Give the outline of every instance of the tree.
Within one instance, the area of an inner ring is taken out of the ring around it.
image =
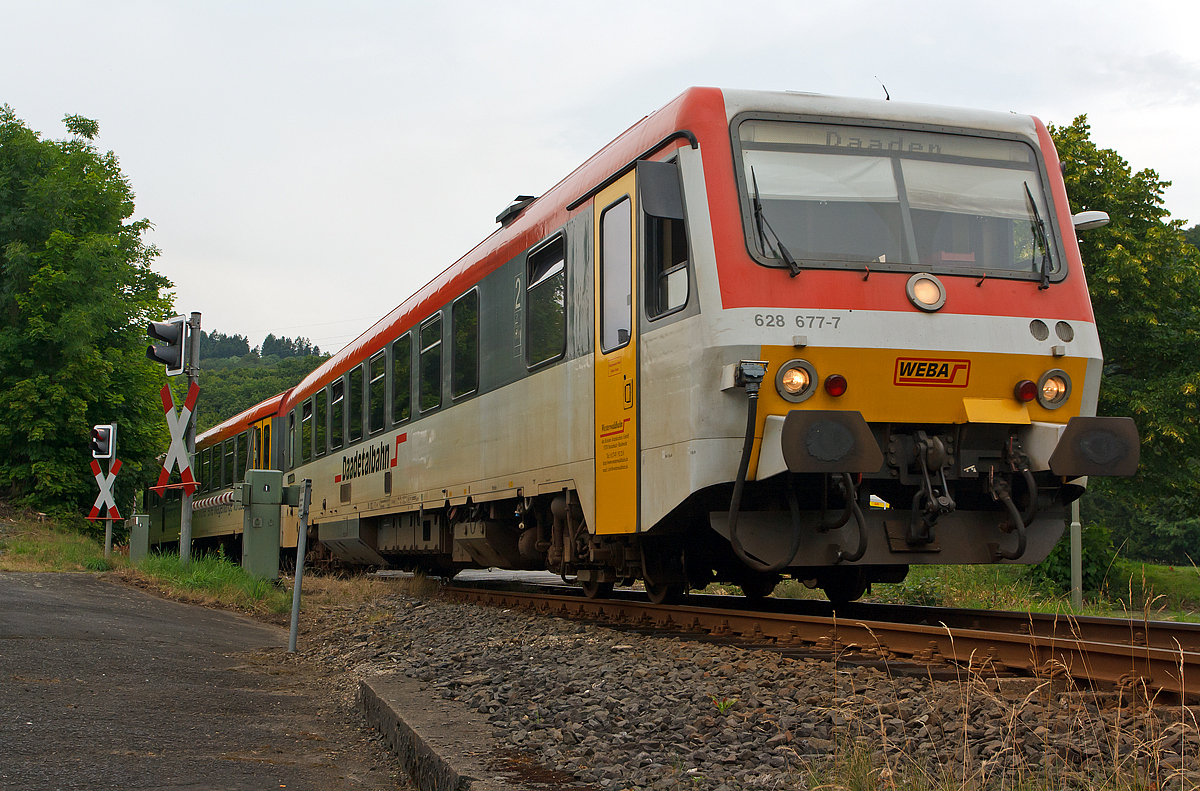
[[[209,333],[202,330],[200,342],[200,361],[235,357],[239,358],[251,353],[248,338],[242,334],[226,335],[216,331]]]
[[[1184,237],[1187,242],[1195,247],[1200,248],[1200,224],[1197,224],[1184,231]]]
[[[321,355],[320,349],[312,344],[308,339],[298,336],[294,340],[287,337],[277,337],[269,333],[265,338],[261,347],[261,357],[275,356],[281,359],[296,356]]]
[[[91,424],[117,422],[117,454],[124,464],[117,481],[118,502],[123,513],[131,512],[132,495],[157,474],[156,456],[167,444],[158,392],[163,383],[162,369],[145,360],[145,323],[170,314],[169,281],[150,269],[158,250],[142,241],[150,222],[133,219],[133,194],[113,152],[101,154],[92,143],[99,129],[97,122],[71,115],[63,119],[74,138],[63,141],[43,140],[6,105],[0,107],[0,491],[16,502],[41,508],[89,509],[97,492],[89,464],[88,442]]]
[[[1101,496],[1091,501],[1126,552],[1148,559],[1185,561],[1185,553],[1200,549],[1200,521],[1194,517],[1200,497],[1200,346],[1200,259],[1196,248],[1185,240],[1182,221],[1169,219],[1161,198],[1169,183],[1147,168],[1134,174],[1128,163],[1111,149],[1100,149],[1091,139],[1086,116],[1080,116],[1069,126],[1050,129],[1060,156],[1073,212],[1105,210],[1113,221],[1107,227],[1080,234],[1080,247],[1105,357],[1099,414],[1130,416],[1136,421],[1143,446],[1139,474],[1131,479],[1092,480],[1091,487]]]

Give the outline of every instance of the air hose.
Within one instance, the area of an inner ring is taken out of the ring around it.
[[[798,551],[801,540],[801,527],[799,506],[789,473],[787,485],[787,494],[793,525],[793,533],[791,547],[784,557],[772,564],[765,564],[751,557],[743,548],[737,534],[737,524],[740,505],[754,443],[757,413],[759,382],[747,382],[745,386],[748,398],[748,412],[746,433],[741,458],[732,496],[728,521],[730,542],[737,557],[748,567],[756,571],[766,573],[776,573],[788,567]]]

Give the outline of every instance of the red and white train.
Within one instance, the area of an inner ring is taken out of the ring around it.
[[[1071,215],[1055,149],[1043,123],[1030,116],[828,96],[693,88],[637,123],[539,198],[521,197],[497,218],[502,227],[297,385],[199,437],[196,463],[206,498],[236,484],[246,466],[283,469],[288,481],[313,480],[312,536],[335,555],[354,564],[422,566],[448,573],[467,566],[545,569],[578,579],[590,595],[603,595],[616,583],[641,579],[654,599],[668,599],[719,578],[762,596],[786,573],[824,588],[832,600],[854,600],[874,581],[900,582],[912,564],[1038,563],[1063,532],[1066,505],[1082,492],[1088,475],[1132,475],[1140,443],[1129,419],[1095,417],[1102,358],[1075,233],[1103,218]],[[230,505],[195,512],[194,537],[234,540],[242,524]],[[159,512],[157,540],[171,540],[169,509]],[[295,518],[284,525],[283,545],[295,545]]]

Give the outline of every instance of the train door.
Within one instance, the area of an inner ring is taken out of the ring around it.
[[[251,435],[252,450],[251,469],[272,469],[271,436],[271,430],[272,418],[268,417],[253,424]]]
[[[596,532],[605,534],[637,532],[639,528],[638,353],[637,313],[636,174],[632,171],[595,195],[594,245],[595,321],[594,332]]]

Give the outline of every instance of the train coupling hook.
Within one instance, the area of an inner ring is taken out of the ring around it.
[[[906,536],[906,542],[911,545],[932,543],[935,539],[935,527],[939,518],[954,511],[957,506],[950,493],[945,471],[950,462],[950,454],[941,438],[928,436],[925,431],[916,431],[915,451],[922,475],[922,486],[913,497],[912,513]],[[930,474],[931,466],[936,471],[937,481],[936,486]]]

